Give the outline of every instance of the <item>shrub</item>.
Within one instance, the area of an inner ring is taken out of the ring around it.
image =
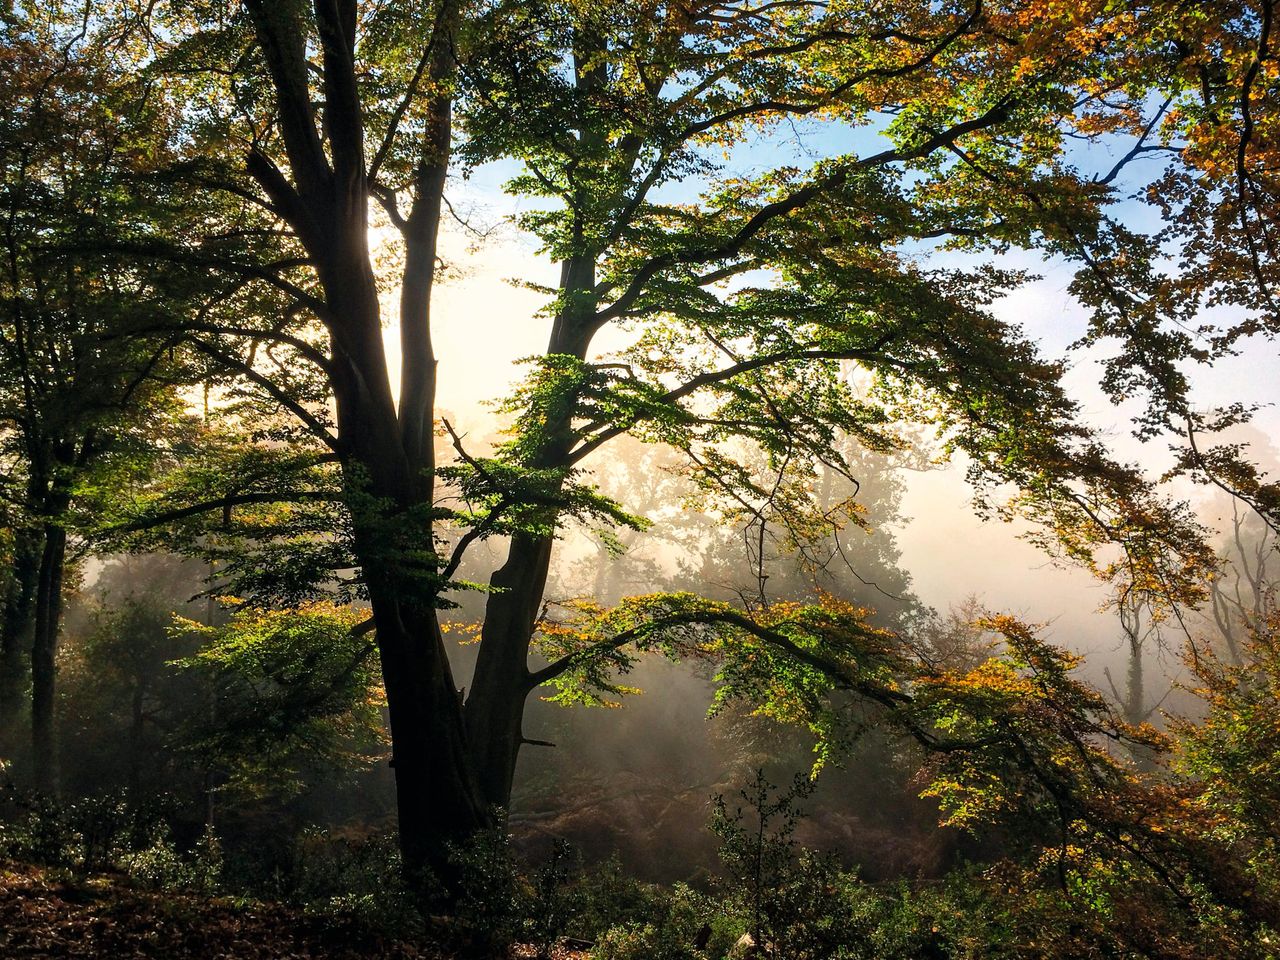
[[[210,894],[219,890],[223,863],[221,847],[213,830],[207,830],[190,853],[180,852],[174,843],[168,828],[162,825],[156,828],[149,843],[141,849],[123,853],[117,858],[116,865],[132,880],[154,889],[170,891],[181,890]]]
[[[682,884],[678,884],[658,904],[654,914],[649,920],[635,920],[612,927],[601,936],[592,953],[593,960],[703,960],[723,956],[734,939],[728,931],[713,922],[718,913],[717,905],[701,894]]]
[[[457,873],[458,893],[452,905],[452,931],[455,948],[463,952],[486,954],[494,952],[513,941],[526,915],[525,896],[515,857],[504,822],[500,821],[497,826],[477,834],[468,842],[453,849],[452,860]]]
[[[368,930],[386,935],[415,936],[423,932],[424,924],[417,897],[405,884],[399,851],[394,835],[378,834],[357,837],[339,836],[325,830],[307,830],[294,846],[293,862],[287,875],[277,872],[275,876],[276,896],[302,907],[310,914],[347,919]]]

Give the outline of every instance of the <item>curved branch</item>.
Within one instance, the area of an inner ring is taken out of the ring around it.
[[[738,255],[753,238],[774,221],[802,208],[815,199],[846,184],[854,172],[922,158],[941,148],[950,146],[965,135],[1003,122],[1008,116],[1013,95],[1006,95],[981,115],[930,136],[923,142],[911,148],[893,148],[858,160],[814,182],[760,208],[729,238],[713,246],[658,255],[640,265],[625,289],[609,306],[597,312],[590,323],[593,330],[625,314],[646,289],[650,280],[663,271],[677,266],[693,266],[728,259]]]
[[[778,363],[808,360],[864,360],[883,359],[880,352],[895,338],[896,334],[886,334],[868,348],[848,350],[823,350],[783,351],[752,357],[722,369],[698,375],[686,383],[665,393],[656,400],[660,404],[670,404],[691,394],[702,388],[729,380],[738,375]],[[624,433],[645,417],[638,417],[633,422],[613,426],[596,435],[571,452],[566,459],[567,464],[575,464],[610,440]]]
[[[319,419],[277,384],[248,363],[194,336],[184,336],[184,340],[222,365],[237,372],[251,380],[270,395],[274,400],[300,420],[307,429],[336,453],[341,454],[342,446],[340,440],[329,431]]]
[[[313,502],[343,502],[343,496],[332,492],[307,490],[288,493],[278,493],[266,491],[231,494],[220,498],[162,512],[105,528],[100,532],[104,534],[128,533],[151,529],[204,513],[229,510],[234,506],[270,503]]]

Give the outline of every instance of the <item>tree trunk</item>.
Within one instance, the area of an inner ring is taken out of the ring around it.
[[[1146,705],[1145,680],[1145,666],[1143,656],[1143,644],[1131,635],[1129,645],[1129,661],[1127,666],[1124,713],[1127,722],[1136,726],[1146,721],[1152,712]],[[1138,769],[1145,772],[1150,772],[1156,769],[1155,757],[1149,747],[1139,744],[1130,744],[1130,755]]]
[[[505,809],[509,804],[516,763],[524,739],[522,723],[525,702],[531,690],[528,655],[545,589],[555,541],[553,536],[513,535],[505,563],[489,578],[493,591],[488,596],[471,691],[466,702],[466,716],[472,756],[487,802]],[[568,405],[562,417],[549,419],[545,443],[533,465],[538,468],[560,467],[572,443],[569,433],[571,414]],[[566,349],[563,342],[568,324],[558,318],[549,352],[581,356],[585,351],[585,341]]]
[[[358,236],[333,244],[347,262],[322,269],[329,302],[346,321],[335,330],[334,347],[342,365],[335,381],[340,439],[348,452],[343,461],[356,528],[355,548],[372,606],[390,719],[401,850],[406,874],[416,880],[430,873],[450,891],[456,878],[449,848],[495,822],[471,765],[459,691],[455,685],[436,616],[436,585],[418,558],[433,538],[428,517],[431,494],[429,466],[419,445],[412,459],[405,445],[416,447],[417,428],[404,435],[388,385],[376,289],[368,267],[361,225]]]
[[[15,537],[13,567],[0,628],[0,742],[14,734],[25,696],[29,670],[29,654],[36,601],[36,592],[43,546],[43,529],[20,529]]]
[[[34,632],[31,655],[32,671],[32,766],[37,789],[48,794],[57,794],[59,779],[57,748],[54,724],[56,684],[56,657],[62,610],[65,553],[67,537],[65,529],[57,524],[47,523],[44,528],[45,545],[41,557],[38,577]]]
[[[496,821],[478,788],[468,755],[459,693],[456,689],[434,611],[417,609],[394,597],[385,597],[371,586],[391,727],[401,849],[407,874],[418,880],[427,872],[449,888],[457,876],[450,849]]]
[[[145,727],[145,703],[147,688],[145,681],[140,677],[135,676],[135,682],[131,700],[131,719],[129,733],[130,748],[127,785],[130,802],[136,805],[140,802],[141,786],[141,775],[143,760],[143,742]]]
[[[430,873],[449,891],[456,877],[448,849],[495,821],[478,786],[467,747],[460,692],[455,685],[435,610],[435,585],[418,558],[433,536],[428,522],[416,512],[426,509],[430,488],[409,470],[389,398],[386,403],[338,405],[343,437],[353,437],[354,454],[344,465],[351,491],[356,530],[355,550],[371,601],[390,720],[401,851],[407,876],[417,880]]]
[[[504,808],[509,805],[516,764],[524,738],[522,724],[525,702],[531,690],[528,657],[553,553],[554,537],[517,534],[511,540],[506,561],[491,577],[492,592],[488,596],[479,650],[466,712],[473,758],[487,802]],[[589,349],[594,311],[595,255],[586,251],[563,262],[560,285],[568,305],[555,318],[547,349],[547,355],[567,355],[583,361]],[[550,411],[538,451],[529,464],[536,469],[562,469],[574,442],[572,421],[576,398],[566,397],[558,411]]]
[[[448,848],[494,822],[470,767],[459,692],[454,683],[435,613],[435,586],[418,558],[433,536],[425,511],[430,507],[431,483],[408,458],[404,440],[414,441],[417,431],[403,437],[389,389],[372,273],[353,266],[344,290],[328,302],[342,304],[348,321],[335,339],[335,353],[350,364],[335,379],[340,437],[351,453],[343,460],[357,531],[355,549],[371,600],[390,719],[401,851],[407,876],[417,880],[430,873],[450,890],[455,875]],[[331,280],[325,289],[341,290],[344,285]]]
[[[553,540],[521,534],[512,538],[506,562],[491,577],[492,592],[488,598],[472,686],[466,705],[466,718],[472,758],[487,803],[504,808],[509,804],[518,753],[523,741],[522,719],[529,686],[528,651],[541,603],[550,562]]]
[[[372,606],[390,719],[401,847],[406,872],[412,877],[430,871],[448,887],[452,874],[447,848],[494,821],[473,767],[460,693],[455,685],[435,612],[439,586],[421,558],[434,544],[430,514],[433,494],[432,431],[435,382],[429,311],[439,219],[452,134],[449,83],[456,66],[452,36],[458,16],[457,2],[442,2],[429,42],[428,78],[437,91],[431,103],[416,176],[414,209],[402,228],[407,254],[401,305],[402,387],[399,411],[392,395],[382,335],[379,299],[367,243],[369,189],[364,126],[356,72],[356,3],[314,5],[325,92],[324,143],[316,126],[306,56],[308,37],[299,8],[251,0],[246,4],[277,93],[281,133],[294,183],[284,183],[271,160],[251,154],[250,165],[261,186],[275,199],[311,255],[324,294],[325,324],[331,339],[332,364],[328,372],[336,403],[337,441],[355,532],[355,552]]]
[[[1126,703],[1125,707],[1126,719],[1131,725],[1143,722],[1146,718],[1143,652],[1141,644],[1131,643],[1126,679]]]
[[[509,805],[516,764],[524,738],[522,724],[525,702],[531,690],[528,657],[552,557],[554,537],[517,534],[511,540],[506,561],[490,578],[494,591],[489,594],[471,691],[465,706],[472,756],[481,788],[488,802],[504,808]],[[593,334],[596,305],[596,252],[589,247],[582,222],[573,225],[575,254],[562,262],[559,287],[564,305],[555,317],[546,353],[585,360]],[[544,434],[528,466],[537,469],[563,469],[574,442],[573,417],[577,397],[565,397],[557,410],[548,411]],[[579,90],[589,93],[604,83],[600,39],[581,35],[574,38],[574,77]],[[586,122],[576,128],[585,145],[603,147],[597,131]],[[579,207],[586,207],[586,197],[579,197]]]

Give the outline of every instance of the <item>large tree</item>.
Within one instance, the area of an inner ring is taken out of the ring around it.
[[[1122,16],[1102,2],[1061,11],[1035,3],[545,2],[359,4],[356,0],[211,2],[119,8],[122,26],[152,45],[151,77],[185,102],[167,178],[224,199],[126,247],[142,262],[209,271],[220,289],[174,328],[225,385],[294,420],[294,428],[262,429],[258,469],[223,478],[212,496],[150,511],[144,522],[210,517],[228,527],[236,510],[292,501],[338,505],[332,537],[300,537],[296,512],[276,511],[285,551],[317,546],[310,575],[321,590],[339,569],[370,606],[389,706],[403,850],[409,867],[447,869],[446,844],[483,826],[509,800],[527,695],[543,683],[600,683],[627,641],[732,630],[807,669],[841,649],[804,630],[753,629],[753,616],[779,623],[768,603],[742,614],[684,597],[640,606],[581,631],[539,622],[559,528],[640,524],[589,483],[590,457],[624,433],[675,448],[707,497],[767,518],[781,504],[793,529],[821,537],[847,522],[811,493],[822,470],[858,479],[843,452],[848,439],[881,451],[902,443],[903,425],[932,422],[987,482],[991,503],[1045,521],[1044,544],[1147,591],[1192,592],[1205,554],[1180,512],[1154,497],[1137,471],[1115,463],[1080,424],[1054,364],[987,308],[1021,277],[989,267],[926,266],[921,257],[937,244],[984,250],[1053,239],[1074,252],[1097,229],[1109,183],[1064,161],[1065,140],[1121,135],[1134,118],[1101,122],[1089,108],[1132,93],[1113,73],[1125,58],[1109,41]],[[496,451],[475,451],[443,421],[453,453],[437,460],[432,297],[449,172],[495,161],[519,165],[509,190],[534,199],[521,222],[562,270],[547,295],[548,345],[508,404],[512,432]],[[439,625],[466,550],[496,537],[506,557],[491,573],[474,675],[460,690]],[[385,287],[399,288],[399,397],[382,337]],[[375,220],[397,233],[395,276],[370,251]],[[849,388],[848,367],[859,366],[875,384],[869,396]],[[595,344],[606,329],[630,344],[609,358]],[[254,552],[253,583],[282,550]],[[731,171],[750,152],[765,172],[742,177]],[[796,123],[814,133],[799,151],[786,148]],[[282,459],[279,440],[314,448]],[[281,576],[301,590],[297,557]],[[1121,544],[1113,559],[1094,556],[1107,543]]]

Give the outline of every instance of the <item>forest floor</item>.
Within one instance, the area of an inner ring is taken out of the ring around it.
[[[399,941],[382,937],[357,924],[328,917],[315,917],[278,904],[138,890],[109,875],[82,876],[0,861],[0,956],[6,959],[61,958],[188,960],[294,960],[300,958],[343,960],[448,960],[448,954],[429,944]],[[533,955],[516,947],[512,956]]]

